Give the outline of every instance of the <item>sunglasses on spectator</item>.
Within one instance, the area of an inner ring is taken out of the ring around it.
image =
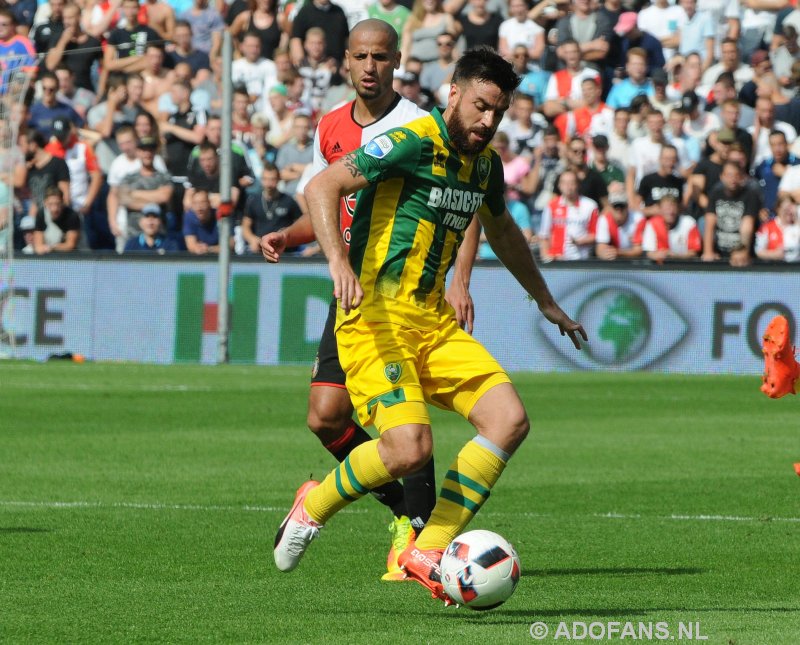
[[[453,47],[455,42],[447,40],[449,41],[437,41],[437,46],[444,47]]]
[[[42,86],[42,90],[45,92],[54,92],[58,90],[57,86]]]
[[[585,148],[570,148],[570,151],[576,154],[585,154],[586,150]]]

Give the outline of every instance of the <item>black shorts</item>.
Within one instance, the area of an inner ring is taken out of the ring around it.
[[[312,370],[311,384],[319,386],[329,386],[345,388],[345,374],[340,364],[337,344],[335,336],[336,309],[338,304],[335,298],[331,304]]]

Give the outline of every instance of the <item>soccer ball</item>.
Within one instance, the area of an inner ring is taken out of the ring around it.
[[[493,532],[485,530],[473,530],[456,537],[444,552],[440,563],[442,583],[445,591],[454,602],[465,605],[476,610],[486,610],[498,607],[511,597],[519,580],[520,574],[520,560],[513,546],[501,536]]]

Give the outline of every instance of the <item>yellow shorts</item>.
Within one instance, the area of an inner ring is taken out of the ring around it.
[[[373,425],[381,432],[406,423],[430,424],[426,402],[453,411],[467,418],[478,399],[488,390],[498,384],[510,382],[509,377],[486,349],[452,320],[433,330],[419,330],[386,322],[370,323],[358,315],[341,323],[336,333],[340,362],[346,374],[346,385],[362,426]]]

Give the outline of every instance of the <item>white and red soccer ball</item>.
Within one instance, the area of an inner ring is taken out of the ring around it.
[[[513,546],[500,535],[486,530],[473,530],[456,537],[445,551],[440,562],[442,583],[445,591],[453,601],[477,610],[486,610],[496,608],[512,596],[520,577],[520,560]]]

